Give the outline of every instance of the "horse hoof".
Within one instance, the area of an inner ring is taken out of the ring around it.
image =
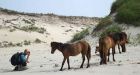
[[[102,65],[102,62],[100,62],[100,65]]]
[[[61,68],[59,71],[63,71]]]
[[[83,66],[79,67],[82,68],[83,68]]]
[[[107,64],[107,62],[104,62],[104,64]]]
[[[109,60],[108,61],[109,63]]]
[[[70,69],[72,68],[67,68]]]
[[[90,66],[89,65],[85,68],[89,68]]]

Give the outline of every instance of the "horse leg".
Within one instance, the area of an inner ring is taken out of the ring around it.
[[[116,54],[116,51],[114,49],[114,54]]]
[[[66,57],[64,57],[62,64],[60,71],[62,71],[64,63],[65,63],[66,59]]]
[[[100,65],[104,64],[103,63],[103,58],[101,58]]]
[[[118,43],[119,54],[120,53],[121,55],[120,47]]]
[[[104,64],[103,63],[103,55],[100,51],[100,57],[101,61],[100,59],[100,65]]]
[[[82,54],[82,58],[83,60],[81,65],[80,68],[83,68],[83,66],[85,59],[85,55]]]
[[[124,52],[126,52],[126,47],[124,43]]]
[[[107,64],[107,56],[105,56],[104,63],[105,64]]]
[[[103,61],[104,62],[102,63],[107,64],[107,56],[104,52]]]
[[[104,64],[103,63],[103,59],[104,59],[102,54],[102,57],[100,53],[100,57],[101,61],[100,59],[100,65]]]
[[[108,62],[109,62],[110,50],[109,48],[108,53]]]
[[[124,43],[122,46],[121,44],[122,50],[122,52],[126,52],[126,48]]]
[[[113,47],[112,50],[113,61],[115,61],[114,55],[115,53],[115,47]]]
[[[68,56],[67,61],[68,65],[68,69],[70,69],[69,58]]]
[[[88,60],[87,67],[87,68],[90,67],[89,61],[90,59],[90,55],[86,54],[87,60]]]

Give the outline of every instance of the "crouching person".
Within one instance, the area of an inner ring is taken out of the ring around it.
[[[19,52],[21,53],[18,52],[14,54],[11,58],[11,63],[14,67],[15,65],[14,71],[19,71],[27,69],[26,65],[27,67],[27,63],[29,63],[28,59],[29,61],[30,51],[27,49],[25,49],[24,52]]]

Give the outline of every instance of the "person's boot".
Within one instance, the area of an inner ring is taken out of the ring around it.
[[[21,71],[22,69],[22,65],[17,65],[14,70],[15,71]]]
[[[22,66],[23,67],[22,65],[18,65],[18,71],[22,71],[23,70]]]
[[[13,71],[18,71],[18,64],[14,69]]]

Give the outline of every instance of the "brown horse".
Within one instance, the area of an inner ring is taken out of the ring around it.
[[[86,41],[82,40],[78,41],[74,43],[65,43],[55,42],[51,42],[51,53],[53,54],[57,48],[61,53],[62,51],[62,53],[64,57],[60,71],[62,71],[63,67],[64,64],[67,59],[68,67],[68,69],[70,69],[69,58],[69,56],[75,56],[81,53],[82,55],[83,60],[81,65],[80,68],[83,68],[83,65],[85,60],[85,56],[86,56],[88,61],[87,66],[87,68],[90,66],[89,61],[91,57],[91,50],[90,46]]]
[[[120,34],[122,39],[119,43],[120,47],[121,45],[122,51],[122,52],[126,52],[126,48],[125,44],[128,43],[127,34],[125,32],[121,32]],[[120,49],[118,45],[119,51]]]
[[[122,49],[122,52],[126,52],[126,47],[125,46],[126,43],[128,43],[128,40],[127,40],[127,34],[124,32],[109,33],[108,35],[111,37],[112,37],[115,43],[117,43],[118,44],[119,53],[121,53],[121,51],[120,51],[120,46],[121,46]],[[121,45],[119,46],[119,45]]]
[[[99,50],[101,61],[100,60],[100,65],[103,64],[107,64],[107,55],[108,57],[108,62],[109,60],[110,52],[110,48],[112,48],[113,61],[115,61],[114,54],[115,50],[115,46],[116,44],[113,39],[109,36],[106,36],[99,39]]]
[[[95,55],[98,51],[99,53],[99,46],[96,46],[95,51]],[[120,49],[120,45],[118,43],[118,47],[119,53],[121,53]],[[114,51],[114,53],[115,53],[115,52]]]
[[[122,51],[122,52],[126,52],[126,49],[125,44],[128,43],[127,36],[128,35],[124,32],[118,32],[116,33],[109,33],[108,35],[114,39],[112,40],[116,41],[114,42],[118,44],[118,49],[120,54],[121,53],[120,48],[121,45]],[[95,53],[99,52],[99,46],[96,46]],[[116,52],[115,51],[115,53],[116,53]]]
[[[99,46],[96,46],[95,51],[95,55],[98,51],[99,53]]]

